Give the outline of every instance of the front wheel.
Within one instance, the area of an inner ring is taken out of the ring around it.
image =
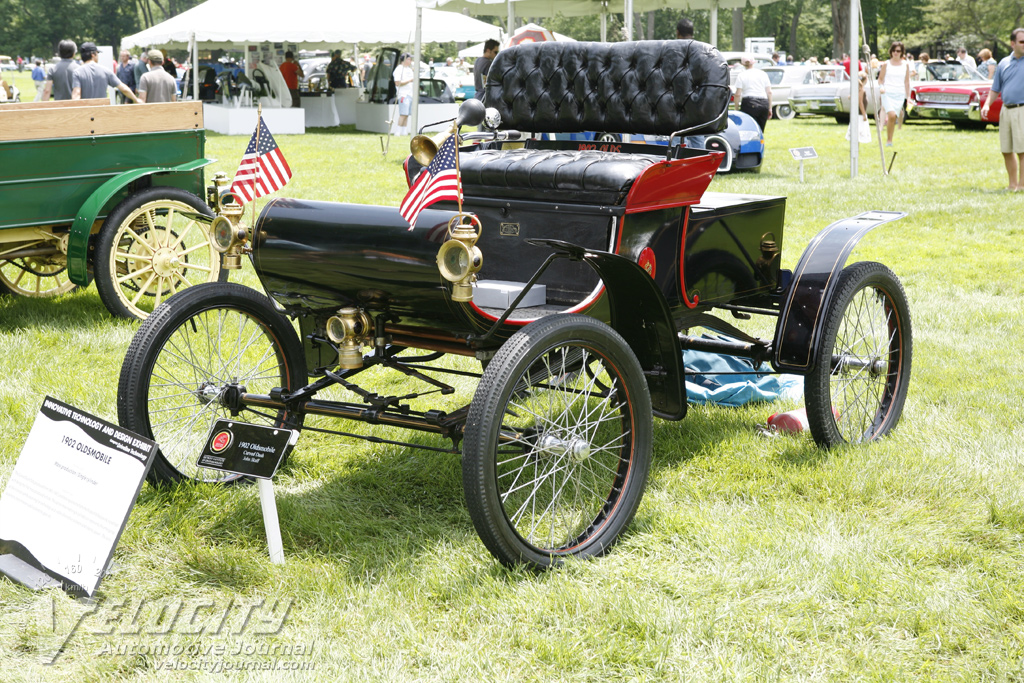
[[[182,289],[201,283],[223,281],[228,273],[221,268],[221,255],[212,247],[209,237],[209,221],[197,217],[213,217],[212,211],[199,197],[179,188],[155,186],[140,191],[128,197],[109,214],[100,231],[94,259],[94,272],[100,298],[112,314],[119,317],[145,319],[161,302]]]
[[[584,315],[556,315],[534,322],[509,338],[486,368],[473,399],[466,424],[463,458],[463,480],[468,510],[477,531],[487,548],[502,564],[547,568],[567,556],[591,557],[605,553],[633,518],[642,497],[650,465],[653,429],[651,403],[642,368],[622,338],[606,324]]]
[[[825,317],[824,327],[818,344],[815,367],[805,378],[805,402],[810,430],[816,442],[825,448],[845,443],[860,443],[882,437],[895,427],[901,417],[910,379],[912,354],[911,320],[905,293],[897,277],[884,264],[862,261],[844,269]]]
[[[152,484],[171,484],[186,480],[228,483],[239,480],[240,476],[198,467],[197,460],[216,419],[232,417],[229,406],[239,393],[269,394],[276,387],[291,391],[305,385],[305,363],[301,345],[291,324],[265,295],[241,285],[213,283],[197,285],[171,298],[139,327],[123,362],[118,389],[118,414],[120,425],[156,441],[160,448],[149,475]],[[235,419],[256,424],[300,428],[303,415],[281,411],[242,409]]]

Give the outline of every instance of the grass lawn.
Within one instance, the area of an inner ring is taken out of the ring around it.
[[[903,422],[891,437],[872,445],[822,452],[806,436],[765,439],[753,427],[784,406],[754,405],[739,409],[695,407],[682,423],[655,422],[655,454],[648,490],[632,527],[608,556],[538,575],[503,569],[477,539],[462,499],[461,468],[456,456],[307,433],[276,481],[287,565],[268,561],[256,489],[198,486],[162,491],[145,486],[115,554],[115,569],[101,584],[99,605],[90,607],[53,592],[34,593],[0,579],[0,681],[167,680],[170,665],[180,680],[427,680],[502,681],[739,680],[1024,680],[1024,394],[1018,364],[1024,345],[1022,227],[1024,195],[1002,193],[1006,181],[995,131],[955,131],[948,124],[912,123],[897,132],[892,176],[881,176],[878,146],[862,145],[859,176],[851,182],[843,129],[828,118],[768,122],[768,155],[761,173],[717,177],[711,190],[788,196],[784,264],[791,269],[812,235],[833,221],[873,209],[907,211],[908,217],[870,232],[851,259],[884,261],[903,279],[914,324],[914,368]],[[93,287],[53,301],[0,299],[0,487],[6,484],[42,398],[48,394],[115,422],[119,366],[138,324],[111,320]],[[396,206],[402,198],[405,139],[393,140],[390,156],[382,159],[378,136],[348,130],[277,138],[296,175],[282,195]],[[220,160],[211,169],[232,174],[248,140],[210,134],[206,153]],[[813,145],[820,158],[806,163],[804,184],[788,148]],[[249,266],[233,280],[256,285]]]

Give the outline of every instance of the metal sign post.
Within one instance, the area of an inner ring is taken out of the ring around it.
[[[800,182],[804,183],[804,160],[818,158],[815,149],[812,147],[799,147],[797,148],[791,148],[789,150],[793,157],[799,161]]]

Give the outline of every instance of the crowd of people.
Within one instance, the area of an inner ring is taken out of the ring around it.
[[[121,50],[115,70],[100,63],[100,51],[93,42],[84,42],[80,47],[70,40],[61,40],[58,46],[58,61],[44,69],[42,60],[35,59],[31,74],[36,90],[35,101],[91,99],[107,97],[108,87],[114,88],[119,102],[147,103],[172,102],[177,100],[177,65],[160,50],[145,51],[135,60],[127,50]]]

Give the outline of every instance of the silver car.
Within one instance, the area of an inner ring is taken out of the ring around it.
[[[843,106],[841,100],[841,89],[849,90],[849,78],[842,65],[810,66],[800,83],[791,87],[788,99],[789,105],[795,114],[816,114],[836,116],[837,120],[848,117],[848,108]]]

